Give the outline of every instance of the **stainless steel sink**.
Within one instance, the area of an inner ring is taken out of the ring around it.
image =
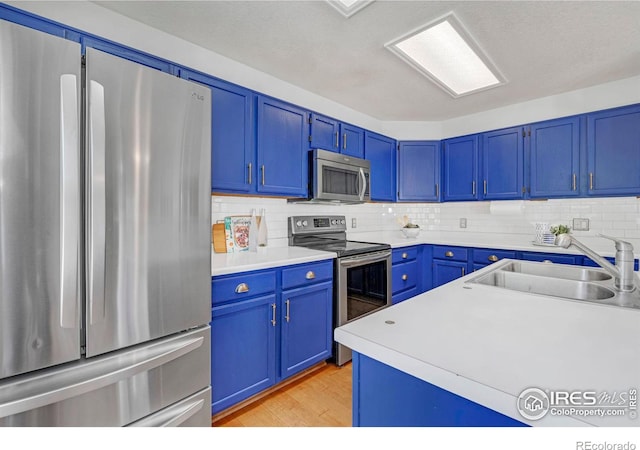
[[[594,283],[526,274],[512,271],[500,270],[490,273],[476,281],[476,283],[524,292],[580,300],[602,300],[611,298],[615,296],[615,292],[599,285]]]
[[[602,270],[586,268],[581,267],[546,263],[540,264],[517,261],[513,262],[501,268],[501,270],[531,275],[543,276],[562,279],[580,281],[598,281],[611,280],[612,276]]]
[[[614,288],[614,278],[603,270],[558,264],[508,260],[503,260],[490,266],[491,270],[467,281],[466,285],[477,284],[516,291],[566,299],[590,302],[601,304],[631,308],[640,309],[640,293],[637,289],[632,292],[622,292]]]

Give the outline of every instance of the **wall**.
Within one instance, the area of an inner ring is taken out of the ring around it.
[[[368,129],[402,140],[439,139],[538,121],[580,113],[640,102],[640,76],[567,93],[543,98],[441,122],[384,122],[312,93],[198,46],[115,13],[90,2],[80,1],[63,2],[51,1],[34,2],[12,1],[6,3],[15,7],[98,35],[255,90]]]
[[[284,199],[224,196],[212,196],[212,218],[214,223],[228,215],[249,214],[251,208],[266,208],[269,237],[269,246],[287,246],[287,217],[297,215],[346,215],[348,231],[398,230],[397,218],[406,214],[426,231],[456,231],[470,233],[504,233],[530,235],[533,240],[535,222],[541,221],[572,226],[572,218],[590,218],[590,230],[586,232],[574,232],[575,237],[592,236],[598,232],[622,238],[640,239],[640,199],[635,197],[532,201],[469,202],[451,203],[371,203],[359,205],[342,205],[332,206],[308,204],[290,204]],[[467,218],[467,229],[459,229],[459,218]],[[356,218],[357,226],[355,230],[351,228],[351,218]]]

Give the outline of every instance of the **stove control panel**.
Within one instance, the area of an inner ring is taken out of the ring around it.
[[[316,234],[342,232],[346,232],[346,220],[345,216],[291,216],[288,222],[289,235],[304,234]]]

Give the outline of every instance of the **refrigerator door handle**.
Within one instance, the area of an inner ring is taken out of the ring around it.
[[[137,354],[135,350],[119,357],[112,357],[85,367],[61,374],[57,377],[41,377],[36,381],[19,383],[11,388],[11,395],[6,395],[0,405],[0,417],[6,417],[69,399],[104,387],[135,376],[166,364],[197,349],[203,345],[205,337],[197,336],[162,344],[143,350]]]
[[[77,75],[73,74],[63,74],[60,78],[60,195],[61,202],[60,223],[60,324],[61,328],[76,328],[78,317],[78,296],[77,286],[79,265],[78,254],[79,240],[78,242],[80,217],[79,210],[80,195],[79,176],[79,112]]]
[[[88,265],[87,284],[89,312],[88,312],[90,325],[96,323],[104,319],[105,313],[105,231],[106,187],[105,152],[106,132],[105,118],[104,87],[98,82],[91,80],[89,86],[89,104],[88,108],[89,116],[88,120],[89,124],[88,137],[89,188],[88,217],[89,224],[88,243]]]

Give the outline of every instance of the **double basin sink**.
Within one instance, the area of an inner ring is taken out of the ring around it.
[[[492,270],[466,282],[479,284],[528,293],[616,306],[640,309],[640,294],[637,289],[629,293],[616,290],[613,277],[604,270],[559,264],[508,260],[504,260],[491,266]]]

